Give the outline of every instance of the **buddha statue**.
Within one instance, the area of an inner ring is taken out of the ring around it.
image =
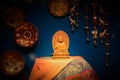
[[[53,54],[52,58],[50,57],[44,57],[36,58],[34,66],[30,75],[29,80],[99,80],[93,69],[89,64],[83,57],[79,56],[69,56],[68,47],[69,49],[69,38],[68,36],[64,31],[60,30],[58,31],[53,35],[52,40],[52,46],[54,51]]]
[[[54,57],[65,57],[63,58],[68,57],[69,57],[68,46],[69,48],[69,37],[68,36],[64,31],[60,30],[58,31],[53,35],[52,42],[52,46],[54,51],[53,56]]]

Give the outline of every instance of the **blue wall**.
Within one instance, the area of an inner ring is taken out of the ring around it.
[[[52,46],[52,37],[55,32],[61,29],[62,30],[63,30],[68,34],[70,41],[69,51],[71,56],[82,56],[93,68],[96,72],[98,76],[99,76],[101,80],[112,80],[116,78],[119,78],[118,74],[120,65],[118,61],[120,61],[119,57],[120,55],[119,47],[120,41],[119,43],[120,38],[119,31],[120,24],[118,18],[112,14],[111,13],[113,13],[111,9],[110,12],[110,45],[111,44],[109,52],[110,52],[110,58],[109,63],[110,65],[108,69],[105,68],[105,47],[99,43],[99,39],[97,47],[94,47],[93,45],[92,38],[90,38],[90,42],[88,45],[85,41],[86,36],[83,29],[84,27],[84,15],[82,7],[81,8],[81,13],[79,21],[79,28],[74,30],[76,31],[73,33],[71,33],[71,27],[69,21],[68,16],[66,16],[63,18],[56,18],[51,15],[48,10],[47,1],[47,0],[38,0],[31,2],[33,3],[28,3],[27,0],[22,3],[16,2],[13,0],[14,3],[12,5],[16,4],[23,10],[25,17],[25,21],[33,23],[38,28],[39,32],[39,39],[37,45],[32,51],[26,52],[19,48],[15,43],[13,37],[13,30],[3,25],[0,26],[0,53],[1,55],[4,51],[11,50],[16,50],[20,52],[23,55],[26,62],[25,71],[25,76],[28,78],[35,61],[35,58],[50,56],[51,56],[53,51]],[[92,30],[91,22],[90,20],[90,27]],[[4,78],[6,79],[3,75],[0,79]],[[111,5],[107,5],[108,7]]]

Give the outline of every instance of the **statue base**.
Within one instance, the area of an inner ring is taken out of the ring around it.
[[[67,53],[53,53],[52,57],[53,59],[56,58],[69,58],[69,54]]]

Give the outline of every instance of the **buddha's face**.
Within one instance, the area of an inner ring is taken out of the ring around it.
[[[61,36],[58,37],[58,42],[61,43],[63,43],[63,37]]]

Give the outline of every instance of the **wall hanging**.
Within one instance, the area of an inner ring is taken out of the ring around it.
[[[20,46],[23,47],[30,47],[36,44],[38,40],[39,37],[37,36],[39,36],[38,33],[39,35],[37,27],[33,24],[29,22],[26,22],[24,18],[22,10],[21,11],[18,7],[14,6],[6,6],[3,11],[3,17],[5,25],[12,28],[13,29],[13,33],[15,42],[16,43]]]
[[[74,32],[74,29],[75,27],[78,28],[78,23],[80,14],[79,13],[79,7],[80,3],[79,5],[79,0],[70,0],[72,1],[68,0],[49,0],[48,3],[49,12],[54,16],[60,18],[61,17],[65,17],[63,16],[70,15],[68,16],[70,23],[70,24],[72,28],[72,32]]]
[[[5,52],[0,56],[0,68],[2,72],[9,76],[13,76],[19,74],[21,71],[22,73],[23,68],[24,70],[25,65],[25,61],[22,55],[18,52],[14,50],[10,50]]]
[[[48,4],[49,8],[49,12],[54,16],[58,17],[62,17],[66,15],[69,11],[69,9],[70,5],[68,0],[49,0]]]
[[[80,4],[80,0],[72,0],[71,2],[71,6],[69,12],[69,16],[68,17],[72,28],[72,32],[74,32],[74,29],[77,28],[78,30],[79,25],[78,25],[80,14],[79,10]]]
[[[97,46],[98,33],[98,28],[97,30],[98,25],[98,21],[97,10],[98,6],[97,2],[92,2],[91,6],[92,4],[92,22],[93,28],[92,32],[93,44],[95,46]]]
[[[106,63],[106,68],[110,67],[109,66],[109,55],[110,57],[109,50],[110,45],[109,40],[110,33],[109,30],[110,27],[109,22],[109,18],[108,14],[105,10],[101,4],[100,5],[100,10],[99,8],[100,12],[99,10],[100,15],[99,19],[100,25],[100,34],[99,35],[100,39],[100,43],[103,44],[104,44],[106,51],[105,55]]]
[[[25,21],[22,10],[20,10],[20,8],[13,6],[6,6],[3,11],[3,15],[2,15],[5,25],[11,28],[15,28],[19,25]]]
[[[89,22],[88,17],[89,19],[89,7],[87,3],[85,3],[84,8],[84,29],[86,36],[86,43],[89,43]]]
[[[24,22],[24,23],[18,26],[14,29],[14,39],[16,43],[20,46],[25,47],[30,47],[34,45],[35,45],[38,40],[38,35],[39,37],[38,33],[38,30],[36,26],[31,23],[27,22]]]

